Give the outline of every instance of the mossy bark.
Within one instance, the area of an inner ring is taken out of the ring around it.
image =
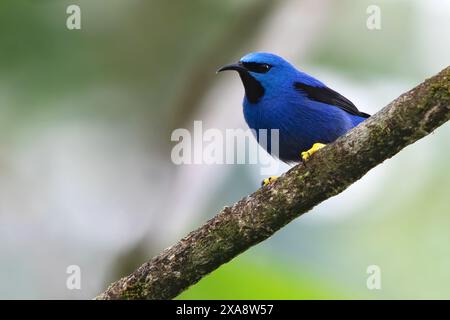
[[[213,218],[178,242],[144,264],[131,274],[114,283],[96,299],[168,299],[173,298],[206,275],[254,245],[268,238],[285,225],[323,201],[341,192],[378,164],[393,156],[405,147],[430,133],[450,119],[450,66],[410,91],[402,95],[387,106],[333,143],[318,151],[305,165],[299,164],[290,170],[272,185],[264,187],[230,207],[226,207]]]

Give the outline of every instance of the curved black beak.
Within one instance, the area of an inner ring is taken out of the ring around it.
[[[236,62],[238,63],[229,64],[224,66],[219,69],[218,69],[216,73],[229,70],[232,70],[240,72],[241,71],[247,71],[246,69],[241,62]]]
[[[257,103],[261,98],[264,94],[265,90],[261,83],[252,76],[249,71],[240,60],[239,62],[223,66],[219,69],[218,69],[216,73],[223,71],[232,70],[237,71],[239,75],[244,86],[246,96],[250,103]]]

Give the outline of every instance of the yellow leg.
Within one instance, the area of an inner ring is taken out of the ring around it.
[[[307,161],[313,154],[322,148],[326,146],[325,144],[319,143],[314,143],[312,147],[308,150],[301,153],[301,157],[303,161]]]
[[[277,180],[278,176],[272,176],[268,178],[267,178],[262,181],[262,186],[266,186],[273,183]]]

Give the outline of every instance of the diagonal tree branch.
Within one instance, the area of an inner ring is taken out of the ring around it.
[[[230,207],[226,207],[212,219],[171,247],[145,263],[130,275],[114,283],[96,299],[168,299],[173,298],[206,275],[254,245],[268,238],[285,225],[323,201],[341,192],[378,164],[391,157],[410,144],[427,135],[450,119],[450,66],[438,74],[401,96],[370,118],[333,143],[316,153],[306,166],[301,164],[294,167],[276,181],[272,186],[264,187]]]

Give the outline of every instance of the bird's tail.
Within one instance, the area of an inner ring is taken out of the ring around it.
[[[364,118],[368,118],[372,115],[362,112],[360,112],[359,116]]]

